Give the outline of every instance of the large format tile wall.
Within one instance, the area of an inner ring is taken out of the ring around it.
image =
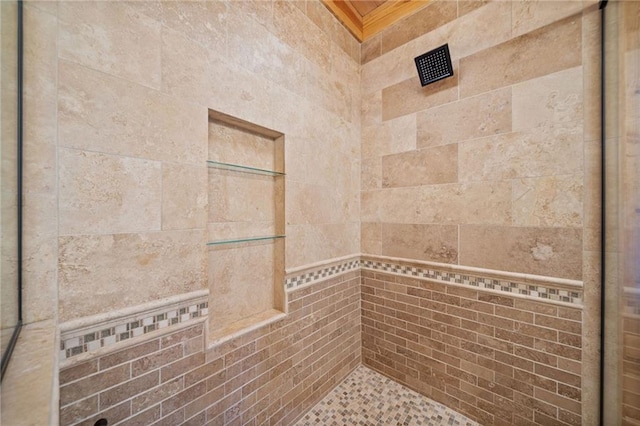
[[[361,363],[360,271],[352,271],[293,290],[289,294],[289,315],[281,321],[257,329],[207,350],[203,321],[188,325],[176,331],[162,331],[132,340],[127,348],[111,350],[67,361],[60,373],[60,424],[92,425],[101,418],[107,419],[109,424],[146,425],[256,425],[263,424],[290,426]]]
[[[25,159],[25,310],[28,322],[57,317],[61,323],[101,315],[208,288],[206,250],[208,109],[216,110],[285,134],[286,153],[287,269],[359,252],[360,121],[359,44],[319,1],[255,1],[165,2],[153,0],[140,2],[27,2],[25,13]]]
[[[403,279],[378,278],[376,286],[364,284],[363,297],[376,297],[364,310],[364,314],[392,309],[364,327],[365,361],[369,366],[382,351],[400,351],[387,359],[386,372],[437,400],[456,406],[480,421],[509,422],[510,411],[525,403],[523,395],[541,400],[534,416],[526,411],[530,421],[595,424],[597,408],[599,288],[599,14],[595,2],[567,1],[462,2],[437,1],[362,44],[362,147],[361,250],[363,254],[452,265],[452,269],[473,267],[573,280],[584,283],[584,291],[574,313],[571,343],[558,341],[565,318],[539,325],[537,310],[510,311],[492,300],[475,305],[482,292],[458,295],[455,287],[439,286],[436,291],[442,300],[431,301],[431,288],[410,296],[440,336],[403,354],[403,346],[417,335],[406,327],[421,326],[410,302],[395,300],[415,285]],[[448,42],[455,75],[421,89],[413,58]],[[535,369],[539,362],[552,368],[561,360],[577,370],[561,368],[556,386]],[[504,370],[509,382],[496,383],[499,362],[527,364],[527,368]],[[484,390],[479,377],[461,377],[461,362],[487,373]],[[415,368],[406,370],[415,354],[436,365],[420,375]],[[517,343],[506,337],[525,326],[546,336],[527,334]],[[538,305],[554,318],[559,308],[544,301]],[[506,308],[517,307],[519,299],[505,296]],[[570,395],[561,394],[560,383],[572,387]],[[460,389],[465,379],[475,381],[472,388]],[[524,386],[500,393],[501,386]],[[433,386],[429,372],[435,372],[439,382]],[[462,341],[470,353],[460,353]],[[515,373],[529,377],[518,382]],[[463,300],[474,307],[459,307]],[[581,308],[589,315],[578,316]],[[567,374],[573,382],[562,381]]]

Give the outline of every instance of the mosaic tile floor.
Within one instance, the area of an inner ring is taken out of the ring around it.
[[[446,425],[477,426],[477,423],[450,409],[401,385],[394,381],[364,366],[359,366],[339,385],[305,415],[296,425],[300,426],[317,425],[423,425],[427,426]]]

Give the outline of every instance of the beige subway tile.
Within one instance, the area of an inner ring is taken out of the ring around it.
[[[183,407],[186,405],[185,402],[193,401],[207,392],[206,383],[202,382],[190,387],[176,394],[172,397],[168,399],[163,401],[161,405],[163,414],[170,413]]]
[[[98,412],[98,394],[67,406],[60,409],[59,418],[61,424],[74,424]]]
[[[183,348],[177,345],[155,353],[147,355],[132,362],[131,366],[132,378],[146,373],[152,370],[158,369],[164,365],[182,358],[183,354]]]
[[[59,45],[59,57],[100,71],[154,88],[159,88],[161,79],[160,70],[161,57],[160,53],[161,23],[152,19],[145,15],[137,13],[125,3],[109,3],[64,2],[59,4],[58,15],[60,21],[58,41]]]
[[[516,330],[526,335],[534,337],[537,339],[541,339],[556,342],[558,339],[558,333],[555,328],[551,328],[539,327],[534,325],[528,324],[519,324]]]
[[[167,382],[167,381],[184,374],[199,367],[204,364],[205,358],[204,353],[197,353],[190,356],[180,359],[177,361],[162,367],[161,372],[161,383]]]
[[[569,385],[577,387],[580,387],[581,383],[581,378],[578,376],[547,366],[540,364],[535,364],[535,373],[544,377],[550,378]]]
[[[477,53],[462,59],[460,65],[461,70],[460,85],[460,96],[465,97],[484,92],[537,77],[580,65],[581,61],[581,18],[570,17]],[[486,67],[488,63],[492,64],[490,71]],[[540,58],[549,58],[545,61],[540,61]],[[565,53],[558,55],[559,50]]]
[[[203,333],[203,326],[204,325],[200,324],[195,326],[184,329],[164,336],[160,338],[160,343],[162,348],[166,348],[180,343],[184,344],[187,341],[197,337],[202,337]]]
[[[77,150],[59,149],[60,182],[59,203],[60,218],[59,233],[63,235],[73,234],[118,233],[160,230],[162,195],[161,189],[162,185],[160,162],[121,157]]]
[[[143,426],[151,424],[156,421],[160,419],[161,415],[161,405],[157,405],[144,411],[128,419],[126,423],[133,426]]]
[[[515,308],[533,312],[538,313],[549,315],[556,315],[558,310],[556,306],[541,302],[537,302],[529,300],[519,299],[515,299]]]
[[[580,413],[582,408],[580,403],[576,401],[560,396],[560,395],[548,392],[542,389],[535,389],[534,393],[535,397],[543,401],[545,401],[554,405],[568,410],[575,413]]]
[[[103,389],[129,380],[130,376],[130,365],[127,364],[109,369],[60,388],[60,400],[61,408],[90,395],[97,393]]]
[[[132,413],[135,414],[140,412],[178,393],[184,389],[183,384],[183,378],[180,377],[162,384],[160,386],[152,388],[147,391],[141,392],[132,399]]]
[[[154,371],[137,378],[127,381],[113,388],[107,390],[100,393],[100,409],[103,410],[125,400],[141,393],[146,390],[159,384],[159,371]]]
[[[514,349],[514,354],[519,357],[520,357],[539,363],[545,364],[551,366],[557,366],[557,357],[546,352],[542,352],[538,350],[517,346]],[[537,341],[535,345],[537,349],[538,348]]]
[[[558,330],[576,334],[581,334],[582,327],[580,322],[566,320],[555,317],[545,316],[547,315],[536,314],[535,319],[535,324],[545,327],[553,328]]]
[[[535,344],[535,349],[542,351],[562,357],[574,360],[580,361],[582,356],[582,351],[578,348],[573,347],[562,344],[542,340],[538,340]]]
[[[59,372],[59,381],[61,385],[83,378],[97,372],[98,370],[98,359],[94,359],[84,362],[80,363],[64,369]]]
[[[498,227],[463,225],[460,229],[460,264],[483,267],[493,269],[572,279],[580,279],[582,275],[582,257],[581,230],[568,228],[548,228]]]
[[[127,363],[140,357],[148,355],[159,350],[159,341],[155,339],[135,346],[130,348],[112,353],[99,358],[99,362],[100,370],[104,370],[123,363]]]
[[[506,88],[432,108],[417,114],[417,148],[422,148],[439,145],[452,144],[466,140],[508,132],[512,130],[511,117],[512,113],[511,98],[511,88]]]

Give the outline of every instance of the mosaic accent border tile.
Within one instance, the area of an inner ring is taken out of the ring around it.
[[[503,279],[488,278],[470,274],[466,272],[454,273],[446,271],[441,271],[434,268],[427,268],[402,265],[365,259],[361,261],[362,268],[370,270],[404,275],[415,278],[425,278],[444,283],[464,285],[477,289],[485,289],[497,291],[540,299],[562,302],[583,306],[583,295],[582,290],[572,290],[532,284]]]
[[[303,274],[298,276],[290,277],[285,280],[285,289],[290,290],[300,286],[324,279],[346,272],[360,269],[361,265],[361,259],[355,259],[357,260],[352,260],[336,265],[334,265],[309,272]]]
[[[198,318],[205,317],[208,313],[208,302],[190,300],[178,305],[169,306],[159,310],[137,314],[123,318],[119,318],[99,326],[70,331],[62,334],[60,341],[60,361],[85,353],[93,351],[106,347],[161,329],[169,328]]]

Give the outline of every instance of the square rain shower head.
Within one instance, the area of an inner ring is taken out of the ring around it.
[[[429,84],[448,77],[453,76],[453,71],[448,44],[443,45],[415,58],[415,61],[420,80],[423,87]]]

